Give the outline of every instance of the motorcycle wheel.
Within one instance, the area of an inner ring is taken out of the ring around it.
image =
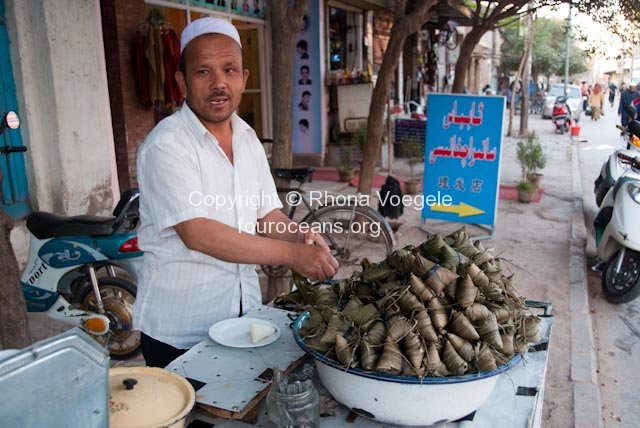
[[[619,253],[616,253],[608,262],[602,275],[602,287],[603,293],[607,301],[618,304],[630,302],[640,295],[640,253],[626,249],[619,274],[615,274],[615,267]]]
[[[110,319],[110,332],[103,336],[93,336],[97,341],[107,348],[112,358],[117,359],[126,359],[139,352],[141,341],[140,332],[132,330],[133,306],[136,296],[136,285],[122,278],[112,277],[98,278],[99,288],[105,311],[104,315]],[[79,300],[84,310],[98,312],[98,308],[92,287],[86,287]]]

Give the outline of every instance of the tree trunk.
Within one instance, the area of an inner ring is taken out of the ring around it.
[[[302,19],[307,9],[308,0],[295,0],[292,5],[287,1],[277,1],[271,2],[269,7],[271,23],[272,45],[272,68],[271,72],[272,86],[273,142],[271,157],[272,168],[292,168],[292,91],[295,39],[297,34],[302,28],[303,23]],[[286,276],[282,278],[269,277],[266,300],[270,301],[274,298],[291,290],[291,280]],[[288,187],[289,183],[276,179],[277,187]]]
[[[383,59],[372,95],[367,125],[367,133],[358,189],[362,194],[370,195],[374,170],[380,154],[384,124],[385,103],[390,92],[391,81],[398,65],[399,58],[404,46],[405,41],[408,36],[418,31],[427,20],[429,16],[429,10],[438,0],[425,0],[414,6],[413,10],[406,14],[406,1],[398,0],[396,4],[394,22],[387,47],[384,54]]]
[[[452,93],[463,93],[464,91],[466,77],[470,63],[472,54],[475,48],[484,34],[488,31],[489,27],[479,26],[481,27],[474,27],[464,38],[460,48],[460,52],[455,69],[455,76],[452,88]]]
[[[530,39],[527,39],[525,45],[525,49],[520,60],[516,77],[514,81],[518,82],[526,71],[526,69],[533,44],[533,32],[530,32]],[[513,119],[515,107],[514,103],[515,97],[515,91],[512,91],[512,95],[511,106],[507,136],[513,136]],[[529,114],[523,102],[521,109],[521,130],[520,135],[525,135],[526,131],[526,124],[524,132],[522,130],[522,116]],[[523,83],[520,89],[523,94],[522,98],[524,101],[525,93],[528,94],[528,89]]]
[[[295,37],[301,29],[303,24],[302,19],[307,8],[308,0],[295,0],[294,5],[290,7],[288,1],[276,1],[270,3],[272,41],[272,68],[271,72],[272,86],[273,144],[271,159],[273,168],[290,168],[292,164],[292,90]]]
[[[525,59],[526,52],[524,52],[519,64],[517,72],[514,78],[513,84],[513,88],[511,92],[510,106],[508,127],[507,134],[509,137],[513,136],[513,120],[515,113],[515,107],[516,91],[515,89],[518,84],[518,82],[521,78],[523,68]]]
[[[29,345],[31,340],[26,311],[26,305],[19,284],[19,268],[10,240],[10,233],[13,227],[13,221],[4,211],[0,204],[0,349],[19,349]],[[0,200],[2,196],[2,175],[0,171]]]
[[[530,67],[531,69],[532,52],[535,34],[535,20],[533,14],[528,14],[526,17],[529,29],[525,47],[525,56],[526,54],[523,70],[523,91],[520,124],[520,136],[526,136],[528,132],[528,126],[530,95],[530,90],[529,92],[531,78]]]

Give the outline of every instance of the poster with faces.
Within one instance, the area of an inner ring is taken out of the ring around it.
[[[293,151],[297,154],[320,154],[322,150],[322,133],[321,125],[322,121],[320,73],[320,38],[319,0],[311,0],[303,20],[302,30],[296,36],[293,77]]]

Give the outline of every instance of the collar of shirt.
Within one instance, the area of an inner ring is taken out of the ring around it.
[[[189,130],[198,141],[203,143],[210,139],[217,145],[218,141],[207,129],[201,121],[189,107],[186,100],[178,113],[182,116],[182,117]],[[238,135],[247,134],[251,137],[257,139],[257,135],[253,129],[241,118],[234,112],[231,117],[231,125],[234,136]]]

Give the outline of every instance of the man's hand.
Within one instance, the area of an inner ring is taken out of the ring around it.
[[[332,278],[336,273],[339,267],[337,260],[332,256],[328,247],[322,238],[318,236],[322,243],[317,245],[298,244],[299,250],[290,267],[297,272],[311,280],[322,280]]]
[[[304,243],[308,245],[315,245],[327,250],[330,250],[326,242],[321,235],[315,232],[309,230],[304,234],[300,232],[298,238],[298,243]]]

